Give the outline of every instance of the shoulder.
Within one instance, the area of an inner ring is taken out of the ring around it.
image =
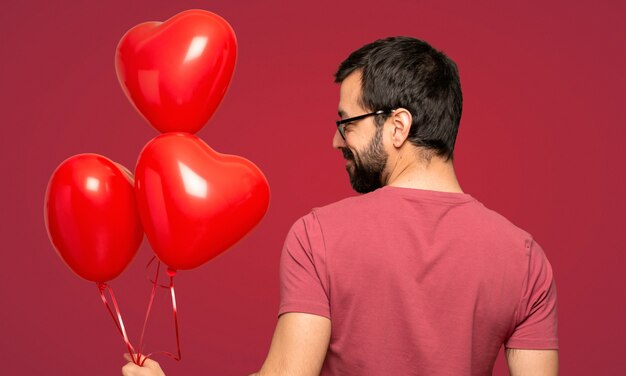
[[[533,241],[533,236],[528,232],[515,224],[505,216],[485,206],[482,202],[476,201],[476,204],[469,210],[475,210],[474,225],[482,230],[481,232],[494,235],[498,234],[497,238],[502,239],[508,239],[525,245],[526,246]]]
[[[300,242],[304,239],[311,240],[309,239],[319,238],[337,231],[342,231],[359,221],[363,218],[370,215],[376,211],[376,191],[362,195],[350,197],[319,207],[315,207],[308,213],[302,216],[295,221],[289,231],[288,238],[297,238]]]
[[[381,190],[377,190],[372,192],[356,196],[352,196],[320,207],[313,208],[308,215],[319,219],[320,218],[328,219],[340,216],[361,214],[365,212],[370,212],[376,210],[382,200],[383,202]]]

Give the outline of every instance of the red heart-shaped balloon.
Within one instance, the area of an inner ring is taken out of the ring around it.
[[[137,209],[132,177],[125,168],[100,155],[92,154],[80,154],[67,159],[57,167],[49,181],[45,197],[44,218],[49,237],[59,255],[71,270],[85,279],[96,282],[106,282],[118,276],[132,260],[143,238],[143,230]]]
[[[205,263],[233,245],[257,225],[266,213],[269,203],[270,193],[267,180],[257,166],[242,157],[217,153],[196,136],[185,133],[168,133],[155,138],[146,145],[140,154],[136,169],[135,187],[139,211],[147,237],[158,258],[173,269],[190,269]]]
[[[211,12],[200,10],[189,10],[180,13],[164,22],[148,22],[137,25],[126,33],[119,42],[116,53],[116,69],[118,78],[127,96],[141,114],[160,132],[186,132],[195,133],[205,125],[220,103],[230,83],[236,62],[237,44],[233,29],[223,18]]]

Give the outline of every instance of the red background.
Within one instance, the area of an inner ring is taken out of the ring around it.
[[[178,363],[157,356],[169,375],[242,375],[259,368],[267,352],[276,318],[278,299],[278,259],[283,239],[292,222],[312,208],[352,194],[339,152],[331,149],[339,88],[332,83],[332,73],[349,52],[374,39],[394,35],[414,35],[445,51],[459,65],[465,102],[456,152],[456,167],[463,189],[535,236],[553,265],[558,284],[562,375],[626,375],[626,268],[624,218],[626,116],[624,112],[626,52],[625,1],[558,1],[505,2],[483,1],[319,1],[314,4],[291,1],[162,1],[52,2],[7,2],[0,13],[2,106],[2,272],[0,323],[3,374],[118,375],[125,349],[99,299],[96,287],[72,274],[55,254],[44,229],[43,203],[46,184],[55,167],[71,155],[86,152],[100,153],[132,169],[142,146],[157,134],[130,106],[117,82],[113,64],[116,44],[126,30],[143,21],[164,20],[185,9],[202,8],[216,12],[228,20],[237,32],[240,54],[233,82],[221,107],[199,136],[220,152],[244,155],[264,170],[272,189],[272,204],[264,221],[238,245],[207,265],[177,275],[182,337],[183,362]],[[139,254],[125,273],[113,282],[130,332],[135,342],[150,288],[143,273],[151,252],[145,240]],[[174,348],[170,316],[163,293],[148,336],[148,349]],[[495,374],[507,374],[500,357]]]

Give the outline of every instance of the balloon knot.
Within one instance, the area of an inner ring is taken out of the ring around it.
[[[176,274],[176,270],[170,267],[168,267],[166,272],[169,277],[174,277]]]

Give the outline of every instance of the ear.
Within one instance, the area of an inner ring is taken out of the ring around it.
[[[392,126],[392,132],[391,139],[394,147],[398,148],[402,146],[406,140],[411,127],[412,121],[412,115],[407,109],[403,108],[397,108],[390,116],[389,122]]]

